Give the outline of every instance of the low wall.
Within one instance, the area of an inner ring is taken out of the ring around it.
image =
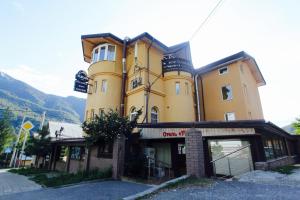
[[[297,160],[297,156],[285,156],[283,157],[282,157],[266,161],[267,162],[256,162],[255,165],[255,169],[258,170],[269,170],[274,169],[278,167],[294,164],[295,164]]]
[[[71,160],[73,159],[70,160],[69,173],[76,173],[80,171],[84,171],[85,169],[85,164],[84,160]]]
[[[103,170],[101,169],[106,169],[112,166],[112,159],[110,158],[98,158],[97,155],[97,148],[99,147],[95,146],[91,148],[90,159],[90,170],[96,169]]]
[[[56,165],[54,170],[61,171],[66,171],[66,162],[58,161],[56,161]]]

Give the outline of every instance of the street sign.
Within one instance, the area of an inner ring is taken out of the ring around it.
[[[74,91],[82,92],[83,93],[87,93],[88,85],[88,83],[81,82],[77,80],[75,80],[74,89]]]
[[[74,85],[74,91],[82,92],[83,93],[87,93],[88,85],[89,78],[88,77],[86,72],[82,70],[80,70],[75,76],[75,80],[76,78]]]
[[[25,130],[30,131],[33,127],[34,129],[34,126],[30,121],[27,121],[23,124],[22,128]]]

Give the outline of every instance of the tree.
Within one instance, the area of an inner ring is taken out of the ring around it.
[[[298,134],[300,134],[300,118],[296,118],[296,121],[292,124],[295,129],[295,133]]]
[[[4,148],[10,147],[15,139],[15,135],[14,130],[11,124],[10,117],[10,113],[8,109],[6,110],[5,110],[0,118],[0,155],[6,149]]]
[[[87,135],[85,136],[86,142],[88,146],[95,144],[112,144],[118,135],[125,135],[125,137],[129,137],[136,126],[137,125],[137,121],[139,117],[142,113],[141,109],[139,109],[131,121],[127,116],[125,117],[120,116],[118,112],[113,110],[109,110],[106,114],[105,112],[100,116],[96,115],[94,119],[90,121],[85,121],[82,126],[82,127],[84,131]]]
[[[31,136],[27,143],[27,145],[25,149],[25,152],[26,156],[30,156],[35,155],[36,157],[35,167],[36,166],[37,166],[38,161],[42,156],[43,160],[43,164],[46,157],[46,156],[50,155],[51,151],[51,146],[50,142],[51,140],[49,136],[50,132],[49,131],[49,125],[44,125],[41,130],[38,131],[38,135],[34,137],[35,136]]]

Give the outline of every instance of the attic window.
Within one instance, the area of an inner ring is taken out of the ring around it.
[[[107,60],[108,61],[115,61],[116,47],[115,45],[107,44],[101,44],[94,48],[92,54],[92,63],[96,63],[95,62]]]
[[[227,67],[223,67],[219,69],[219,74],[222,75],[228,73],[228,67],[226,66]]]

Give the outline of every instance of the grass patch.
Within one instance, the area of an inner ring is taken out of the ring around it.
[[[300,168],[299,166],[289,165],[285,166],[284,166],[273,169],[272,171],[278,172],[282,174],[292,174],[293,172],[293,170],[298,169]]]
[[[179,189],[191,187],[207,187],[213,184],[214,182],[212,179],[204,178],[189,177],[189,178],[178,181],[179,182],[171,183],[169,184],[155,192],[144,196],[142,197],[137,198],[137,200],[142,200],[149,199],[159,193],[174,189]]]
[[[75,174],[69,174],[67,173],[63,174],[53,177],[49,178],[46,174],[39,174],[31,178],[30,179],[42,185],[49,187],[56,187],[58,186],[71,184],[78,183],[83,181],[87,181],[99,179],[110,178],[112,175],[112,169],[110,168],[102,171],[96,170],[92,170],[88,172],[79,172]]]
[[[17,169],[11,169],[7,171],[13,173],[14,173],[26,176],[30,176],[38,174],[47,173],[51,172],[50,171],[46,169],[34,168],[19,168]]]

